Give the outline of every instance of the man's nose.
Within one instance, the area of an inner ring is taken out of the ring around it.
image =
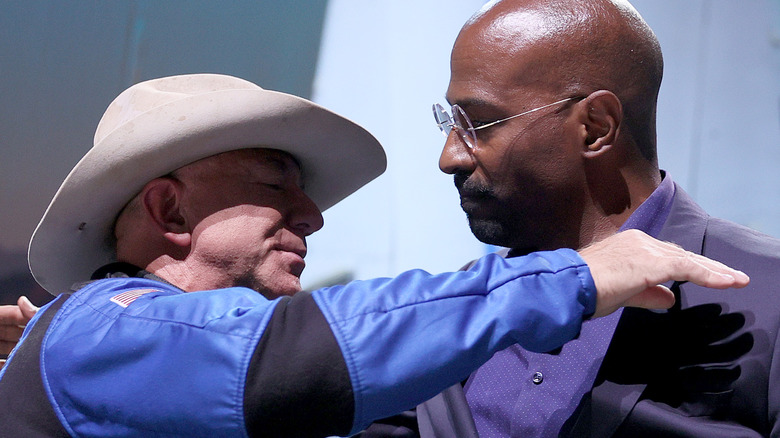
[[[303,190],[300,190],[296,198],[291,207],[289,222],[290,226],[297,231],[301,232],[302,235],[307,236],[321,229],[324,224],[324,220],[320,210],[314,202],[307,196]]]
[[[441,171],[448,174],[453,174],[461,172],[471,174],[474,170],[476,165],[474,157],[470,148],[460,136],[455,127],[450,132],[447,138],[439,160],[439,166]]]

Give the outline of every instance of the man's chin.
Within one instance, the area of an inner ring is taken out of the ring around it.
[[[237,283],[236,286],[243,286],[254,290],[270,300],[286,296],[291,296],[301,291],[301,286],[299,277],[292,274],[277,274],[272,279],[251,277],[251,280]]]
[[[475,237],[482,242],[487,244],[501,246],[508,246],[507,244],[509,236],[507,234],[507,229],[497,221],[485,219],[477,219],[470,216],[468,218],[470,228]]]

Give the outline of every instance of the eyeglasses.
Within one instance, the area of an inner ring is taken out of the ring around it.
[[[546,105],[523,112],[512,116],[475,127],[463,109],[458,104],[452,105],[451,110],[453,115],[451,116],[443,106],[438,103],[433,105],[433,112],[437,125],[444,135],[448,137],[453,127],[469,148],[475,149],[477,144],[476,133],[477,130],[484,129],[509,120],[528,114],[565,102],[576,99],[575,97],[570,97]]]

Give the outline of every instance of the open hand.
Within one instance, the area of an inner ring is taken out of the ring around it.
[[[674,293],[660,283],[671,281],[687,281],[705,287],[721,289],[732,287],[745,287],[749,282],[749,278],[746,274],[703,256],[685,250],[674,244],[657,240],[638,230],[629,230],[616,234],[582,249],[579,253],[589,266],[598,294],[596,311],[594,317],[605,316],[623,306],[657,309],[667,309],[675,303]]]

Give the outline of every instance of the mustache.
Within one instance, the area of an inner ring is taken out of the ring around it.
[[[488,198],[493,197],[493,191],[487,186],[481,184],[473,180],[469,179],[470,175],[465,173],[456,173],[453,178],[456,187],[460,194],[461,198]]]

